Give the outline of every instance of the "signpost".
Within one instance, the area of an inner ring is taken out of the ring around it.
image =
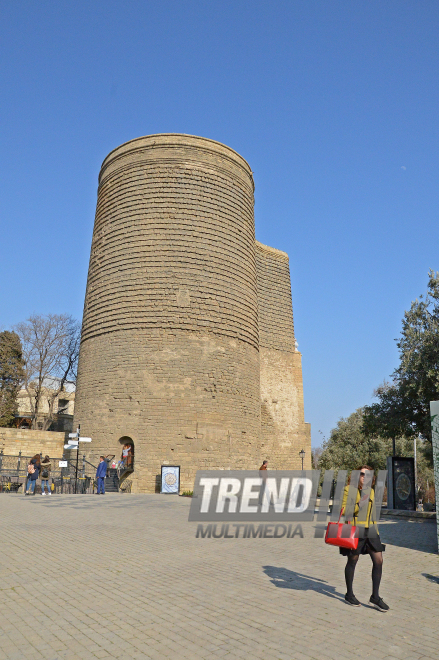
[[[80,437],[80,423],[78,426],[76,433],[69,433],[69,444],[64,446],[65,449],[72,449],[76,448],[77,452],[76,457],[75,482],[75,494],[77,494],[78,469],[79,457],[79,442],[91,442],[93,438],[87,437]]]

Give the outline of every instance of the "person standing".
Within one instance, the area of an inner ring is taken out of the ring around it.
[[[369,602],[374,608],[382,612],[387,612],[390,608],[379,595],[379,590],[382,574],[383,556],[382,554],[385,550],[385,545],[381,543],[373,512],[375,491],[375,477],[372,481],[373,471],[370,466],[364,465],[359,468],[360,473],[352,520],[344,522],[357,526],[359,539],[357,548],[353,550],[345,548],[340,548],[340,554],[347,557],[347,563],[345,569],[345,578],[347,590],[345,600],[349,605],[356,606],[361,605],[355,596],[353,590],[353,582],[356,566],[360,555],[370,554],[372,562],[372,593]],[[350,485],[348,484],[344,490],[341,513],[344,513],[347,502]],[[366,492],[369,488],[364,488],[366,478],[372,482],[370,492],[363,495],[363,487]]]
[[[25,495],[34,494],[35,490],[36,482],[38,478],[40,470],[40,454],[36,454],[31,460],[28,467],[27,485]]]
[[[97,494],[105,494],[105,478],[107,470],[107,464],[104,456],[100,456],[100,462],[97,468],[96,474],[97,482]]]
[[[41,463],[41,495],[45,495],[45,488],[46,486],[48,495],[51,495],[50,484],[49,479],[50,481],[51,464],[50,459],[47,454],[44,459]]]
[[[123,468],[124,467],[126,467],[128,463],[129,447],[128,443],[123,446],[122,455]]]
[[[268,499],[268,507],[270,500],[270,495],[268,491],[266,482],[267,478],[266,472],[268,469],[268,461],[265,459],[259,469],[260,475],[262,482],[259,495],[259,502],[258,500],[259,505],[262,505],[264,496]]]

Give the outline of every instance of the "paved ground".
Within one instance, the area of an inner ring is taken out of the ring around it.
[[[137,658],[254,658],[295,660],[371,658],[421,660],[439,658],[439,557],[435,552],[435,524],[428,522],[385,521],[380,526],[382,539],[387,543],[382,594],[392,609],[384,615],[366,605],[355,609],[344,604],[343,560],[336,550],[313,538],[313,524],[303,525],[304,539],[195,539],[196,523],[187,523],[190,500],[167,495],[132,495],[27,497],[3,493],[0,497],[0,660],[29,658],[46,660],[108,658],[128,659]],[[370,595],[370,558],[362,556],[358,565],[355,587],[357,597],[366,604]]]

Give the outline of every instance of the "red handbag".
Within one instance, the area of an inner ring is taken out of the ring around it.
[[[351,550],[356,550],[358,546],[357,527],[346,523],[339,523],[342,513],[341,511],[338,522],[329,522],[327,528],[325,538],[325,543]]]

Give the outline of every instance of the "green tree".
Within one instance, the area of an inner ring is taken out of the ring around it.
[[[322,450],[318,463],[319,469],[331,469],[335,470],[342,469],[350,471],[356,469],[363,464],[369,465],[375,470],[386,469],[386,458],[392,453],[392,444],[389,439],[379,436],[371,437],[364,432],[363,425],[363,408],[359,408],[347,418],[341,418],[338,422],[336,428],[332,430],[329,439],[323,443]],[[413,445],[407,438],[401,437],[397,439],[397,452],[403,455],[413,455]]]
[[[0,427],[12,426],[17,408],[17,396],[24,378],[24,364],[22,356],[22,348],[20,340],[16,332],[4,331],[0,333]]]
[[[363,464],[370,465],[375,471],[387,468],[386,461],[387,457],[392,455],[393,444],[391,439],[383,436],[369,436],[364,429],[364,409],[360,408],[347,418],[341,418],[337,424],[336,428],[332,430],[329,439],[323,443],[318,463],[318,469],[333,469],[336,474],[340,468],[349,471],[359,468]],[[420,496],[424,496],[434,483],[434,477],[426,446],[431,446],[429,442],[417,437],[417,480]],[[396,452],[398,456],[412,457],[414,453],[414,437],[400,436],[395,438]]]
[[[421,436],[431,442],[430,412],[429,405],[430,401],[439,399],[439,272],[430,271],[427,294],[412,302],[410,310],[404,314],[401,336],[396,342],[400,353],[400,363],[392,376],[392,382],[383,384],[375,392],[378,402],[364,408],[364,432],[369,436],[380,435],[390,438],[400,435],[411,436]]]

